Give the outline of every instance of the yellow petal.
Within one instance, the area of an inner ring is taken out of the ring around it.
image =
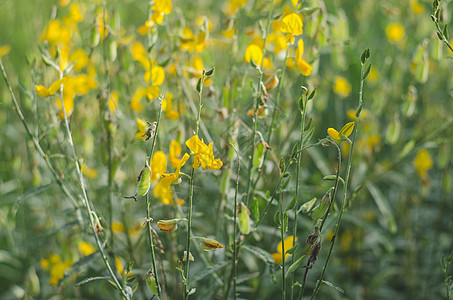
[[[354,128],[354,121],[353,121],[344,125],[342,129],[340,130],[339,135],[341,137],[343,135],[347,137],[351,134]]]
[[[286,33],[290,33],[294,35],[299,35],[303,33],[303,25],[301,17],[297,14],[296,13],[292,13],[290,14],[285,16],[282,20],[282,24],[281,28],[282,32]]]
[[[36,87],[35,85],[35,90],[39,96],[44,97],[48,97],[50,94],[49,90],[45,87],[41,85],[37,85]]]
[[[0,58],[2,57],[10,52],[10,46],[8,45],[3,45],[5,46],[0,46]]]
[[[426,177],[427,171],[428,170],[433,167],[433,162],[429,153],[426,149],[425,149],[418,151],[416,156],[413,162],[413,164],[417,170],[419,175],[422,177]]]
[[[157,151],[153,156],[153,157],[151,161],[151,167],[152,171],[151,176],[151,182],[152,182],[156,181],[159,177],[160,174],[165,172],[167,167],[167,163],[165,155],[162,151]]]
[[[159,66],[153,66],[151,70],[151,78],[154,86],[160,86],[163,82],[165,78],[165,73],[163,68]]]
[[[151,100],[155,99],[159,97],[159,87],[157,86],[151,85],[147,87],[146,88],[146,94],[148,99]]]
[[[263,54],[262,49],[258,46],[254,44],[250,44],[246,49],[244,59],[246,60],[244,61],[250,62],[252,59],[257,65],[261,65],[261,63],[263,58]]]
[[[308,64],[305,60],[301,59],[300,60],[296,62],[296,68],[301,74],[305,76],[309,76],[311,73],[312,69],[311,65]]]
[[[160,12],[164,14],[168,14],[171,12],[172,8],[172,4],[171,0],[155,0],[152,9],[156,11]]]
[[[338,132],[338,131],[333,128],[328,128],[328,131],[327,129],[328,134],[332,139],[336,140],[340,140],[340,136]]]

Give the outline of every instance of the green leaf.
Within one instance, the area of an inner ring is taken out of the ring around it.
[[[298,212],[299,214],[299,212],[306,213],[310,211],[316,202],[317,198],[316,197],[312,199],[313,200],[308,201],[301,206]]]
[[[100,276],[98,277],[90,277],[83,280],[75,284],[75,286],[80,286],[92,281],[99,280],[108,280],[111,278],[107,276]]]
[[[60,67],[55,63],[57,62],[55,62],[46,55],[42,54],[44,55],[41,55],[41,57],[44,63],[47,65],[52,67],[58,71],[60,71]]]
[[[196,89],[199,94],[201,93],[202,85],[202,78],[199,78],[196,86]]]
[[[307,99],[307,101],[308,101],[314,98],[316,94],[317,89],[315,88],[309,95]]]
[[[299,245],[300,244],[295,244],[295,245],[286,251],[286,253],[291,254],[295,252]]]
[[[295,194],[291,201],[287,206],[285,209],[285,213],[286,212],[290,210],[295,207],[295,206],[297,199],[296,195]]]
[[[212,76],[214,74],[215,68],[214,67],[210,69],[211,70],[206,71],[205,75],[208,76]]]
[[[324,176],[323,179],[324,180],[331,181],[335,181],[336,179],[336,175],[326,175],[328,176]],[[344,185],[345,183],[342,177],[340,176],[338,177],[339,179],[343,184]]]
[[[255,168],[259,168],[262,166],[264,158],[265,148],[264,144],[260,142],[261,143],[256,144],[254,151],[253,165]]]
[[[318,221],[317,220],[322,218],[326,212],[330,204],[330,195],[328,194],[326,194],[322,199],[320,203],[315,207],[309,215],[310,216],[311,216],[314,221]]]
[[[305,257],[305,255],[303,255],[297,259],[288,269],[285,276],[286,277],[291,273],[295,271],[303,261],[303,260]]]
[[[370,72],[371,68],[371,64],[369,65],[368,66],[364,72],[362,79],[363,80],[365,80],[368,76]]]
[[[344,290],[338,287],[327,281],[323,280],[322,282],[328,286],[333,288],[337,290],[338,292],[343,293],[344,293]]]

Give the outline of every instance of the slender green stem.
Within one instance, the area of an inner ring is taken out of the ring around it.
[[[328,207],[326,212],[323,217],[321,223],[319,230],[319,232],[322,232],[323,227],[328,216],[330,212],[332,206],[335,200],[334,200],[336,196],[336,192],[338,188],[339,180],[339,174],[341,167],[341,150],[339,146],[334,142],[327,140],[329,142],[333,145],[336,146],[338,153],[337,168],[335,181],[334,186],[330,191],[330,194],[331,200]],[[308,273],[310,269],[309,269],[307,265],[304,275],[301,288],[299,293],[298,300],[301,300],[305,289],[305,286]]]
[[[80,187],[82,192],[82,199],[90,219],[90,224],[99,250],[110,275],[115,285],[120,292],[124,298],[129,299],[128,295],[125,291],[123,287],[119,282],[114,273],[111,267],[108,259],[104,250],[104,248],[96,230],[97,230],[97,225],[94,219],[96,215],[93,209],[91,208],[92,204],[89,200],[87,194],[86,188],[84,183],[84,179],[76,154],[71,132],[69,126],[68,118],[65,107],[63,99],[63,83],[60,88],[60,99],[64,120],[65,127],[74,162],[75,165]],[[59,73],[60,80],[63,78],[63,72],[60,68]]]
[[[151,203],[150,202],[150,195],[149,191],[146,195],[146,203],[147,223],[149,239],[152,264],[153,271],[157,288],[158,298],[160,299],[162,298],[161,293],[161,287],[159,283],[159,278],[157,270],[156,263],[154,248],[154,243],[152,233],[150,207]],[[152,143],[150,148],[148,161],[148,165],[151,165],[152,156],[153,156],[157,139],[161,119],[162,109],[162,102],[163,102],[161,97],[159,97],[160,102],[160,106],[159,111],[156,127]]]
[[[344,211],[346,207],[347,199],[348,186],[350,177],[350,173],[352,166],[352,157],[357,135],[360,112],[359,112],[355,119],[354,124],[353,136],[351,142],[345,179],[343,197],[342,204],[335,227],[334,236],[331,241],[329,251],[324,265],[319,279],[318,280],[315,288],[312,293],[311,300],[315,297],[323,281],[328,264],[333,251],[333,249],[339,229]],[[363,107],[363,93],[364,75],[366,58],[365,61],[362,61],[361,70],[361,77],[359,95],[359,108]]]
[[[108,111],[109,116],[106,128],[107,134],[107,141],[108,163],[108,174],[107,178],[108,194],[108,210],[109,232],[109,241],[110,251],[114,257],[114,237],[112,225],[113,221],[113,188],[112,147],[112,136],[110,127],[111,121],[111,116],[109,108],[110,96],[110,81],[108,63],[108,54],[107,50],[109,33],[108,35],[104,35],[103,44],[103,61],[105,73],[106,87],[105,92],[106,100],[106,111]],[[103,4],[103,26],[104,34],[107,30],[106,15],[106,1],[104,0],[102,6]],[[101,121],[103,120],[103,116],[101,116]]]
[[[301,125],[299,143],[297,158],[296,175],[296,193],[295,191],[296,202],[294,208],[294,217],[293,240],[293,245],[296,245],[297,229],[298,225],[297,220],[297,216],[298,216],[297,212],[299,205],[299,180],[301,164],[301,159],[302,155],[301,150],[303,146],[302,144],[305,127],[306,105],[304,105],[301,114]],[[290,279],[290,286],[291,290],[290,299],[293,300],[294,294],[294,272],[292,272]],[[295,260],[295,255],[292,255],[291,264],[293,264]]]
[[[282,248],[281,247],[282,259],[282,263],[281,267],[282,275],[282,290],[281,299],[284,300],[286,299],[286,289],[285,258],[285,244],[284,246],[285,226],[286,228],[285,222],[287,222],[283,210],[283,198],[281,194],[281,186],[280,184],[279,193],[279,200],[280,222],[280,229]],[[282,172],[281,177],[283,174]]]
[[[191,240],[191,232],[192,216],[193,204],[194,182],[194,173],[195,169],[192,167],[190,178],[189,189],[189,200],[188,223],[187,238],[186,257],[184,273],[184,282],[185,288],[184,292],[185,298],[187,300],[190,292],[188,284],[189,284],[189,263]],[[202,95],[203,87],[205,76],[205,72],[203,71],[197,90],[199,98],[198,109],[196,124],[196,129],[195,134],[198,135],[199,129],[200,118],[202,105]]]
[[[239,183],[240,163],[240,157],[239,153],[232,143],[229,142],[230,146],[232,147],[236,154],[238,162],[236,182],[233,211],[233,249],[232,272],[228,282],[228,286],[225,294],[228,299],[229,292],[231,285],[231,281],[233,281],[233,299],[236,300],[237,297],[236,292],[237,268],[237,260],[238,248],[237,250],[238,243],[236,238],[237,232],[237,210],[238,206],[237,202],[238,188]]]
[[[253,128],[251,140],[252,140],[250,158],[248,168],[248,177],[245,202],[247,206],[249,206],[250,196],[250,190],[252,182],[252,174],[254,154],[254,149],[256,141],[257,123],[258,110],[262,91],[263,81],[264,72],[262,71],[264,59],[266,44],[271,22],[274,4],[274,1],[272,1],[271,8],[268,15],[266,28],[266,32],[264,33],[263,54],[263,58],[259,69],[260,75],[258,85],[258,90],[257,95],[255,98],[255,105],[253,117],[252,121],[253,123]]]

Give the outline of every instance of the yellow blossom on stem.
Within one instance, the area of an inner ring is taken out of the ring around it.
[[[178,223],[182,221],[187,221],[187,219],[172,219],[170,220],[159,220],[157,223],[158,228],[162,230],[162,231],[171,232],[175,231],[178,227]]]
[[[181,160],[181,159],[178,158],[181,153],[181,146],[177,141],[173,140],[170,142],[169,155],[169,160],[172,166],[172,167],[176,168],[178,167]]]
[[[220,248],[224,248],[224,246],[217,241],[213,239],[211,239],[200,237],[193,237],[200,240],[200,248],[204,250],[205,251],[212,251],[216,250]]]
[[[90,244],[84,241],[83,241],[78,244],[78,249],[80,253],[82,253],[83,256],[87,256],[92,254],[92,253],[96,252],[96,249]]]
[[[35,86],[35,90],[39,96],[43,97],[47,97],[54,94],[59,90],[60,86],[66,82],[67,78],[65,77],[61,78],[63,79],[59,79],[52,83],[50,87],[48,88],[44,87],[46,86],[39,85]]]
[[[274,253],[270,255],[274,258],[275,263],[278,264],[282,263],[283,257],[283,245],[281,240],[277,246],[277,253]],[[293,247],[293,236],[288,236],[284,241],[284,246],[285,252],[289,249]],[[286,253],[285,255],[285,259],[286,258],[291,254]],[[297,242],[297,237],[296,240]]]
[[[9,45],[3,45],[5,46],[0,46],[0,58],[1,58],[5,55],[9,53],[11,48],[10,47]]]
[[[171,12],[172,8],[172,4],[171,0],[155,0],[154,3],[154,5],[152,7],[153,10],[160,12],[164,14],[168,14]]]
[[[75,62],[74,67],[73,66],[74,71],[78,72],[86,66],[87,66],[88,62],[89,62],[89,58],[85,51],[82,49],[76,49],[69,57],[69,61],[71,62]]]
[[[245,52],[244,59],[245,61],[250,63],[251,59],[257,65],[261,65],[261,64],[263,57],[263,52],[261,48],[255,44],[249,44]]]
[[[302,56],[304,52],[304,43],[302,39],[298,40],[298,45],[296,51],[295,58],[296,68],[302,75],[307,76],[311,74],[312,68],[303,58],[302,60]]]
[[[144,111],[143,110],[144,108],[142,104],[141,105],[141,100],[146,94],[145,89],[142,87],[138,87],[131,99],[130,103],[130,107],[133,111],[138,112]]]
[[[144,140],[146,138],[146,134],[145,134],[149,126],[147,124],[144,120],[137,118],[136,119],[137,128],[136,139]]]
[[[167,167],[167,161],[165,155],[162,151],[158,151],[154,153],[154,154],[151,161],[151,171],[152,169],[151,178],[151,182],[153,182],[159,179],[160,175],[160,174],[165,172]]]
[[[122,223],[118,221],[114,221],[111,226],[113,231],[119,233],[123,233],[124,231],[124,227],[123,223]]]
[[[180,36],[181,43],[180,46],[180,50],[185,50],[191,52],[196,51],[201,53],[204,49],[207,38],[206,33],[202,31],[199,32],[197,36],[196,36],[192,33],[191,29],[186,27],[187,28],[184,28],[182,33]]]
[[[195,156],[194,157],[193,168],[197,169],[201,166],[203,170],[209,169],[212,170],[218,170],[222,167],[223,163],[220,159],[215,159],[213,152],[213,141],[207,146],[203,141],[199,139],[198,135],[195,135],[188,140],[187,140],[185,144],[191,150],[191,154]]]
[[[175,120],[179,119],[180,115],[181,114],[177,111],[173,109],[173,101],[172,103],[173,96],[171,93],[167,93],[166,97],[167,98],[163,99],[162,108],[165,113],[165,117],[171,119],[171,120]],[[180,110],[182,111],[184,107],[182,103],[180,106]]]
[[[404,28],[401,24],[397,23],[393,23],[391,24],[390,24],[386,27],[385,32],[387,37],[390,42],[395,44],[401,42],[405,35],[405,31]]]
[[[301,18],[301,16],[295,13],[291,13],[282,18],[281,31],[284,33],[290,33],[297,36],[297,35],[301,35],[303,32],[303,23]]]
[[[92,168],[88,167],[85,163],[82,163],[81,168],[83,174],[88,178],[94,178],[98,175],[98,171],[94,168]]]
[[[162,203],[167,204],[174,204],[174,200],[173,193],[171,189],[171,184],[178,183],[180,175],[180,170],[182,167],[191,156],[186,153],[180,161],[179,164],[174,173],[164,173],[160,174],[162,178],[156,185],[153,191],[154,196],[161,199]],[[178,203],[182,206],[183,201],[178,198]]]
[[[354,128],[354,121],[353,121],[344,125],[342,129],[339,132],[333,128],[328,128],[327,133],[328,131],[328,135],[334,140],[337,141],[341,141],[343,137],[343,136],[347,138],[352,132]]]
[[[427,171],[432,168],[433,164],[432,158],[431,157],[429,153],[426,149],[423,149],[418,151],[413,163],[414,166],[417,170],[418,175],[424,179],[428,178],[427,177]]]
[[[333,89],[334,92],[339,95],[343,97],[347,97],[351,93],[351,89],[352,89],[351,85],[347,80],[347,79],[341,76],[337,76],[336,78],[335,76],[335,81]]]

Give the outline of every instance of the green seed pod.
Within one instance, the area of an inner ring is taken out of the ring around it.
[[[141,196],[145,196],[148,192],[150,188],[151,170],[151,169],[147,162],[146,162],[144,167],[141,172],[138,178],[139,182],[137,187],[137,191],[136,193]]]

